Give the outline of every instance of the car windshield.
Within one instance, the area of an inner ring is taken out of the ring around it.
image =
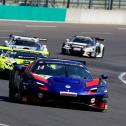
[[[93,46],[94,44],[94,40],[90,38],[82,38],[76,37],[71,41],[75,42],[82,43],[86,44],[91,45]]]
[[[40,47],[40,44],[37,43],[33,41],[28,40],[16,39],[17,40],[13,40],[12,44],[14,45],[23,46],[36,47]]]
[[[40,53],[27,52],[23,51],[10,51],[6,53],[6,56],[13,58],[24,59],[34,59],[38,57],[41,58],[43,58],[43,55]]]
[[[54,63],[40,63],[42,62],[38,63],[34,66],[36,67],[33,67],[32,72],[39,75],[43,75],[54,76],[59,76],[72,78],[87,79],[92,79],[92,75],[91,74],[88,70],[87,68],[82,65],[72,65],[68,64]]]

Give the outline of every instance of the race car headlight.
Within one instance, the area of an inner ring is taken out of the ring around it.
[[[48,46],[44,45],[41,47],[41,50],[46,51],[48,51],[47,47]]]
[[[70,44],[68,43],[64,44],[67,46],[70,46]]]
[[[8,59],[3,63],[9,64],[12,64],[16,62],[16,60],[12,58]]]
[[[40,90],[48,91],[48,88],[45,86],[46,85],[40,82],[36,82],[36,83]]]
[[[7,67],[9,69],[13,69],[13,66],[15,64],[11,61],[10,60],[6,60],[4,63],[5,67]]]
[[[70,47],[71,45],[72,44],[65,42],[67,43],[64,43],[65,48],[66,47]]]

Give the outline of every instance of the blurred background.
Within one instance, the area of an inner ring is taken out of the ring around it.
[[[25,6],[40,6],[45,7],[60,8],[77,8],[92,9],[104,9],[108,10],[117,9],[126,9],[126,0],[0,0],[0,4],[3,5],[12,5],[16,6],[14,5]]]

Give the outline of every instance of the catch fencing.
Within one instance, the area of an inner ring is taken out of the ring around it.
[[[107,10],[118,9],[126,9],[126,0],[0,0],[1,5],[2,4],[11,5],[28,6],[40,6],[44,7],[59,8],[76,8],[91,9],[103,9]]]

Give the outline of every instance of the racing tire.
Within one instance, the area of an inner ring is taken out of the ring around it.
[[[64,54],[66,54],[66,49],[63,49],[63,47],[61,53]]]
[[[13,93],[14,95],[13,90],[12,88],[9,88],[9,96],[10,100],[13,100],[14,99],[13,95],[14,97]]]
[[[101,112],[103,112],[108,109],[108,104],[107,100],[103,100],[98,104],[99,108],[96,109],[96,111]]]
[[[9,81],[9,97],[12,102],[13,102],[17,101],[15,102],[19,101],[18,90],[19,89],[15,86],[14,81],[15,78],[14,77],[16,71],[14,69],[12,72],[11,70]]]
[[[96,58],[97,56],[100,52],[100,47],[96,47],[95,53],[93,58]]]
[[[10,101],[14,101],[12,102],[16,101],[16,89],[11,82],[10,84],[9,82],[9,95]]]
[[[73,49],[70,49],[70,55],[74,55],[74,53]]]
[[[9,84],[9,97],[11,101],[14,101],[15,87],[14,89],[13,82],[13,72],[10,73]]]
[[[92,58],[96,58],[96,51],[94,55],[90,54],[91,59]]]
[[[19,101],[22,103],[26,103],[27,101],[27,97],[25,97],[25,95],[23,93],[23,89],[20,83],[18,95],[19,95]]]
[[[80,57],[83,57],[84,51],[82,49],[79,54]]]
[[[102,57],[101,58],[105,57],[104,56],[104,53],[105,49],[103,47],[102,53]]]

